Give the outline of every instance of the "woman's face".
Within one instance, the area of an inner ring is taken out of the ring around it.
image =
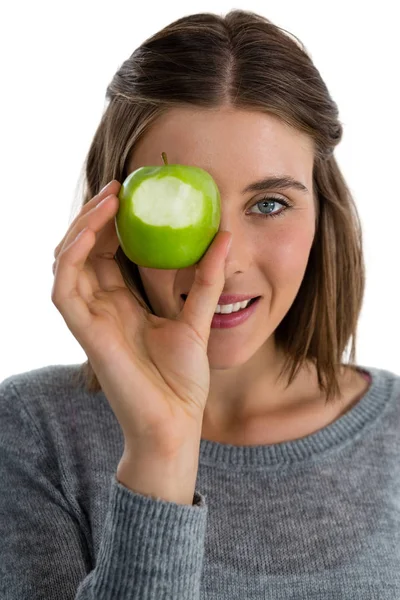
[[[216,109],[174,108],[160,117],[146,133],[136,146],[129,165],[129,173],[142,166],[162,165],[161,152],[166,152],[169,164],[180,164],[200,167],[211,174],[218,186],[221,197],[221,230],[229,230],[233,237],[225,268],[225,285],[222,293],[243,293],[262,297],[252,316],[239,326],[221,329],[211,328],[208,353],[211,368],[223,369],[245,363],[266,343],[273,344],[273,333],[286,314],[295,299],[305,272],[315,232],[315,206],[313,196],[313,146],[310,138],[292,129],[274,116],[253,111],[224,108]],[[187,294],[194,280],[195,266],[175,270],[163,270],[139,267],[139,271],[148,299],[155,314],[162,317],[173,318],[181,311],[183,304],[182,294]],[[272,176],[288,176],[301,183],[307,190],[277,187],[269,189],[246,190],[251,184]],[[287,209],[284,204],[285,200],[292,206]]]

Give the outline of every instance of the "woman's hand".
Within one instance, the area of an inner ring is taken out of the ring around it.
[[[121,426],[127,448],[139,443],[166,456],[174,455],[193,435],[198,435],[196,443],[200,440],[203,414],[209,392],[210,376],[207,348],[212,318],[224,285],[224,263],[231,235],[227,232],[219,232],[196,268],[195,279],[181,312],[175,319],[160,318],[143,309],[127,287],[114,257],[119,246],[114,219],[119,207],[118,193],[122,185],[114,179],[96,196],[85,205],[72,223],[55,251],[54,276],[52,300],[89,359],[101,386]]]

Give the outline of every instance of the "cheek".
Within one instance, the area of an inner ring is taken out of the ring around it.
[[[309,255],[312,245],[314,232],[308,228],[289,227],[283,228],[280,231],[276,230],[273,237],[269,239],[268,250],[266,255],[270,256],[269,265],[273,272],[275,281],[279,281],[296,285],[302,279],[307,266]]]
[[[145,290],[153,309],[157,315],[164,316],[165,309],[168,303],[168,300],[172,294],[173,286],[177,271],[175,270],[167,270],[144,267],[137,267]]]

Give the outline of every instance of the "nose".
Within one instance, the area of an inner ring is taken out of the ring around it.
[[[229,231],[231,234],[231,243],[225,262],[225,279],[227,280],[236,274],[245,273],[249,268],[252,262],[251,253],[251,244],[246,236],[246,233],[240,225],[236,223],[234,224],[231,218],[229,224],[225,222],[221,218],[220,231]]]

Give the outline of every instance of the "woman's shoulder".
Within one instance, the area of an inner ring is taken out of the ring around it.
[[[381,385],[385,385],[389,388],[394,388],[395,391],[400,390],[400,369],[394,370],[389,367],[385,368],[376,366],[366,366],[358,365],[357,368],[360,369],[369,375],[370,375],[373,380]]]
[[[20,398],[23,402],[26,398],[31,405],[37,399],[52,398],[53,401],[85,393],[83,382],[81,375],[81,364],[67,364],[65,365],[55,364],[13,374],[7,377],[0,382],[0,398]]]
[[[33,421],[42,422],[69,420],[75,415],[77,419],[84,412],[88,415],[92,410],[102,412],[102,406],[107,413],[111,410],[103,392],[90,392],[86,390],[81,373],[82,364],[54,364],[14,374],[5,378],[0,384],[0,410],[2,415],[13,413],[22,419],[22,413],[26,413]]]
[[[357,364],[357,370],[362,371],[369,383],[368,388],[363,395],[359,410],[366,410],[372,414],[377,410],[382,409],[382,414],[388,414],[397,420],[400,415],[400,375],[398,371],[390,367],[374,366],[367,366]]]
[[[86,447],[88,440],[96,447],[102,446],[104,436],[119,436],[120,432],[117,420],[103,392],[90,392],[86,390],[81,373],[81,364],[71,364],[69,365],[51,365],[11,375],[0,383],[0,446],[13,444],[19,453],[22,444],[31,448],[40,448],[40,452],[53,462],[55,456],[68,456],[70,452],[78,452],[78,448]],[[80,456],[85,456],[83,451]]]

